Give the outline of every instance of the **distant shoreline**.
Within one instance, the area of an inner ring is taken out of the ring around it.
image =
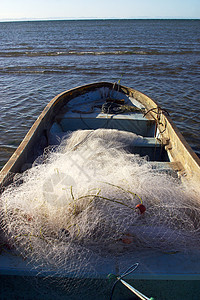
[[[36,22],[55,21],[109,21],[120,20],[118,21],[129,20],[136,20],[134,21],[140,20],[144,21],[145,20],[159,20],[157,21],[166,20],[179,21],[183,20],[187,20],[196,21],[200,20],[200,18],[172,18],[168,17],[164,18],[159,17],[155,18],[142,17],[134,18],[94,18],[90,17],[92,18],[37,18],[33,18],[29,19],[24,18],[18,19],[0,19],[0,23],[9,22]]]

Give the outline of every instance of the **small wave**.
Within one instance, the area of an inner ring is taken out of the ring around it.
[[[52,56],[68,56],[73,55],[77,56],[84,55],[175,55],[196,54],[200,54],[200,51],[187,50],[173,51],[151,50],[144,50],[140,49],[142,50],[123,50],[103,51],[38,51],[40,52],[34,51],[1,51],[0,53],[0,57],[19,57],[24,56],[31,57]]]
[[[13,153],[17,148],[17,146],[11,145],[0,145],[0,151],[5,152]]]
[[[99,74],[108,70],[102,66],[89,65],[80,66],[75,64],[63,65],[57,65],[53,64],[45,65],[41,65],[36,65],[16,66],[18,65],[12,66],[8,66],[0,68],[0,74],[39,74],[63,74],[75,72],[87,74]],[[168,75],[172,75],[177,76],[175,75],[185,74],[185,68],[181,66],[170,66],[164,63],[157,63],[153,64],[143,64],[139,66],[134,66],[134,70],[138,72],[145,72],[152,75],[157,76],[163,75],[167,76]],[[198,71],[195,65],[190,64],[190,74],[196,75]],[[126,75],[129,71],[132,72],[132,67],[126,66]]]

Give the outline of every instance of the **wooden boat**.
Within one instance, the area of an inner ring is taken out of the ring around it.
[[[21,173],[30,168],[35,160],[43,153],[44,149],[50,145],[58,144],[67,131],[74,131],[80,129],[96,129],[101,128],[121,130],[138,134],[144,138],[137,142],[132,149],[132,153],[136,153],[142,156],[147,156],[149,161],[156,170],[160,170],[168,172],[184,181],[200,183],[200,160],[185,140],[172,121],[168,113],[164,110],[153,100],[140,92],[117,83],[99,82],[71,89],[58,95],[50,101],[33,125],[15,152],[0,172],[0,184],[3,190],[12,180],[13,176],[17,173]],[[180,254],[168,255],[166,260],[166,253],[159,256],[154,253],[143,259],[141,270],[132,277],[141,289],[143,281],[145,279],[145,290],[156,297],[155,291],[152,287],[156,284],[157,294],[160,299],[191,299],[193,295],[197,292],[197,283],[200,279],[200,263],[195,253],[191,258],[187,265],[185,254]],[[30,269],[18,256],[14,261],[12,255],[6,253],[0,256],[1,266],[0,272],[1,276],[16,275],[20,276]],[[168,283],[173,280],[177,280],[177,286],[182,287],[182,294],[175,295],[175,290]],[[191,298],[184,298],[184,294],[189,290]],[[141,261],[140,253],[134,257]],[[190,282],[183,287],[185,280]],[[108,271],[105,264],[106,273]],[[158,287],[159,283],[162,289]],[[162,294],[167,295],[166,298]],[[34,270],[32,275],[35,275]]]
[[[94,129],[104,127],[109,128],[113,128],[130,131],[146,137],[143,145],[138,145],[137,149],[142,149],[144,155],[150,153],[150,149],[157,147],[162,148],[162,161],[167,161],[167,168],[171,167],[176,170],[180,175],[192,180],[200,181],[200,160],[185,140],[169,116],[167,112],[160,107],[156,102],[140,92],[130,88],[116,84],[105,82],[90,84],[72,89],[64,92],[52,99],[35,122],[15,152],[1,171],[0,176],[0,185],[4,184],[5,180],[10,173],[19,173],[31,165],[36,158],[42,153],[44,148],[48,146],[50,142],[50,138],[53,124],[61,124],[60,129],[60,135],[68,130],[87,129],[89,128]],[[111,103],[115,101],[119,104],[122,99],[126,102],[121,105],[128,105],[142,110],[118,114],[112,114],[102,113],[100,109],[94,108],[94,104],[97,100],[99,106],[105,102]],[[73,109],[67,113],[67,103],[78,97],[77,105],[84,103],[83,111],[79,108]],[[151,160],[160,160],[156,157]],[[95,99],[91,102],[91,97]],[[55,135],[59,135],[58,131]]]

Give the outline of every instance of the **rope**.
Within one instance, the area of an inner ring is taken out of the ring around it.
[[[165,113],[169,116],[169,112],[165,109],[162,108],[158,106],[157,107],[150,109],[142,116],[144,117],[150,112],[152,111],[153,112],[156,114]],[[158,111],[157,112],[155,111],[157,108]]]
[[[165,124],[164,124],[160,122],[160,118],[159,115],[163,114],[167,114],[169,117],[169,112],[165,109],[162,108],[158,106],[157,107],[150,109],[145,113],[144,113],[143,117],[145,117],[148,113],[152,111],[153,112],[156,114],[157,114],[157,118],[156,118],[152,115],[151,115],[156,122],[155,130],[154,135],[155,137],[156,135],[156,133],[158,125],[160,125],[164,126],[164,129],[163,130],[159,132],[161,134],[165,132],[167,123],[166,122],[166,118],[165,120]],[[158,111],[155,111],[156,110]]]
[[[154,298],[148,298],[148,297],[144,295],[129,284],[121,278],[125,278],[123,277],[127,276],[136,270],[139,265],[139,263],[135,263],[135,264],[128,268],[122,275],[118,276],[117,276],[110,274],[108,276],[109,278],[116,277],[117,279],[114,283],[111,291],[110,300],[112,300],[112,299],[116,285],[119,281],[124,285],[136,295],[141,299],[144,300],[154,300]]]
[[[105,102],[102,106],[102,113],[109,114],[122,114],[128,112],[140,112],[143,110],[139,108],[138,107],[126,104],[121,104],[114,102]]]
[[[128,275],[135,271],[136,269],[139,265],[139,263],[136,263],[130,267],[123,273],[122,274],[121,276],[116,276],[112,274],[110,274],[109,273],[108,278],[116,277],[117,279],[114,283],[111,291],[110,300],[112,300],[113,295],[116,284],[123,278]]]

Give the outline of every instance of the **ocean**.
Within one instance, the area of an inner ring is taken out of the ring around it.
[[[81,85],[98,81],[106,81],[115,82],[120,80],[121,84],[134,88],[148,95],[168,111],[177,126],[195,152],[200,156],[200,137],[199,133],[200,123],[200,20],[69,20],[65,21],[0,22],[0,143],[0,168],[2,168],[46,105],[54,96],[63,91]]]

